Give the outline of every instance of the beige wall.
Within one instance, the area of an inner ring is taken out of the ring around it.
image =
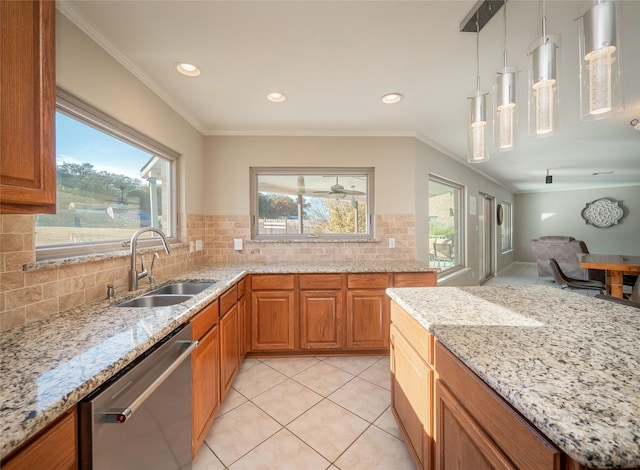
[[[556,235],[571,236],[585,242],[590,252],[595,253],[633,255],[640,256],[640,186],[582,190],[516,194],[517,211],[515,216],[518,229],[515,240],[517,261],[535,262],[530,246],[530,240],[547,235]],[[624,217],[619,224],[608,228],[599,228],[586,224],[580,215],[587,203],[605,197],[619,201],[625,212]]]

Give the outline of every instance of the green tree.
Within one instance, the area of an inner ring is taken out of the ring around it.
[[[358,228],[357,233],[366,233],[366,215],[365,204],[362,202],[329,199],[326,203],[329,213],[329,219],[327,223],[327,228],[330,233],[356,233],[355,228],[355,217],[356,211],[352,204],[356,202],[358,210]]]
[[[259,193],[259,209],[258,213],[260,218],[276,219],[281,217],[298,216],[298,210],[297,201],[289,196],[269,193]]]

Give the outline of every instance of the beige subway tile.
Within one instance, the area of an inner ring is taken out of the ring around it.
[[[70,265],[59,268],[58,279],[64,279],[76,277],[80,276],[85,274],[85,264],[73,264],[75,265]]]
[[[7,253],[8,252],[19,252],[24,251],[23,239],[23,235],[21,234],[7,233],[9,234],[0,234],[0,251]]]
[[[25,316],[25,307],[21,307],[16,309],[0,312],[0,331],[5,331],[16,326],[22,325],[26,323]]]
[[[32,304],[25,306],[25,319],[26,323],[42,319],[50,315],[58,312],[58,300],[59,299],[55,298]]]
[[[42,284],[43,299],[47,299],[56,298],[65,295],[67,295],[73,292],[73,284],[71,279],[62,279]]]
[[[59,299],[59,311],[61,312],[71,308],[73,308],[84,304],[85,300],[84,291],[80,291],[78,292],[74,292],[70,294],[61,296]]]
[[[5,295],[4,293],[0,293],[0,312],[4,311],[5,309]]]
[[[101,261],[97,261],[85,264],[85,272],[86,274],[95,273],[106,270],[106,262],[103,260],[99,260]]]
[[[84,290],[88,288],[95,287],[96,283],[96,278],[95,274],[90,274],[88,275],[71,278],[72,291]]]
[[[19,289],[25,287],[25,274],[20,271],[13,271],[0,274],[0,292],[4,292]]]
[[[35,216],[31,215],[18,215],[9,214],[1,216],[2,224],[2,233],[27,234],[33,234],[35,226],[34,224]]]
[[[23,265],[35,262],[35,251],[21,251],[17,252],[9,252],[4,254],[5,262],[5,271],[9,271],[22,270]]]
[[[45,270],[25,272],[25,286],[31,286],[51,282],[57,280],[58,273],[57,269],[49,269]]]
[[[41,301],[43,298],[43,290],[41,285],[29,287],[5,292],[5,309],[10,310]]]
[[[105,286],[99,285],[94,287],[86,289],[85,292],[85,302],[89,303],[98,300],[107,298],[107,290]]]

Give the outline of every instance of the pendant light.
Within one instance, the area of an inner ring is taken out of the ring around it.
[[[560,41],[560,36],[556,34],[547,35],[546,28],[545,1],[542,0],[542,36],[530,45],[529,96],[529,132],[532,137],[543,137],[551,135],[557,132],[559,127],[559,120],[558,116],[559,108],[559,77],[556,56]]]
[[[582,120],[594,120],[608,117],[623,110],[622,97],[622,91],[620,87],[620,66],[619,59],[620,55],[616,24],[617,9],[615,1],[610,0],[588,1],[583,8],[579,30],[581,115]]]
[[[498,151],[509,151],[516,147],[518,142],[516,102],[516,87],[518,68],[515,66],[508,66],[507,57],[507,1],[505,0],[504,7],[504,67],[497,72],[496,82],[494,86],[494,149]]]
[[[477,90],[467,99],[470,99],[470,109],[468,131],[468,163],[475,163],[485,162],[489,160],[489,154],[487,150],[485,135],[486,131],[486,96],[489,92],[480,91],[479,61],[479,22],[477,13],[476,18],[476,52]]]

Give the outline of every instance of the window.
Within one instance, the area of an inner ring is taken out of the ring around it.
[[[252,235],[254,239],[306,239],[310,237],[337,239],[371,239],[373,235],[372,222],[373,168],[251,168],[252,213]]]
[[[36,240],[37,258],[42,259],[123,250],[123,242],[129,240],[134,232],[143,227],[155,227],[160,229],[172,240],[177,238],[176,189],[176,163],[178,154],[93,108],[62,90],[58,90],[56,125],[57,211],[51,215],[38,215],[36,219]]]
[[[512,204],[503,200],[501,203],[503,216],[501,227],[501,248],[503,253],[513,250],[512,231],[513,227],[512,222]]]
[[[460,269],[464,264],[464,187],[460,185],[433,175],[429,175],[429,252],[430,266],[435,268],[442,272]]]

